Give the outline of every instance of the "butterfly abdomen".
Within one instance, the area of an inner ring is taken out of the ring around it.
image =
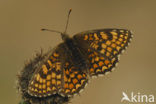
[[[78,46],[76,42],[76,41],[73,40],[73,39],[69,39],[65,41],[66,44],[69,51],[70,57],[75,65],[79,67],[81,69],[86,69],[87,67],[87,62],[82,51]]]

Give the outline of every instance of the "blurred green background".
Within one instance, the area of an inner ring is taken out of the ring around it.
[[[47,28],[57,30],[64,31],[67,15],[69,8],[73,9],[71,16],[68,30],[68,34],[71,34],[71,36],[76,33],[87,30],[103,28],[124,28],[132,30],[134,34],[134,37],[132,43],[123,55],[121,55],[120,62],[118,66],[114,72],[106,76],[91,80],[91,82],[85,90],[80,95],[75,97],[71,100],[72,104],[121,104],[122,92],[124,91],[129,95],[132,91],[137,94],[139,92],[142,94],[152,94],[156,96],[156,70],[155,66],[156,50],[156,1],[154,0],[1,0],[0,3],[0,68],[0,104],[17,104],[20,99],[20,95],[17,93],[15,88],[16,84],[16,76],[18,72],[22,69],[26,60],[31,58],[35,55],[36,51],[40,51],[41,46],[45,51],[50,47],[52,48],[62,41],[60,35],[56,33],[46,32],[39,31],[42,28]]]

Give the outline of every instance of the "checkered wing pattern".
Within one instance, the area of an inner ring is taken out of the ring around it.
[[[79,68],[75,66],[74,65],[70,59],[66,51],[65,50],[64,52],[65,48],[64,44],[60,44],[62,45],[59,45],[49,57],[50,58],[45,59],[44,63],[39,68],[41,69],[37,69],[29,83],[28,89],[28,93],[33,96],[40,97],[45,97],[58,93],[64,96],[71,96],[80,92],[81,88],[82,90],[86,84],[88,80],[87,75],[84,73],[79,71]]]
[[[118,56],[128,45],[132,36],[130,32],[130,31],[122,29],[102,29],[100,30],[95,30],[83,32],[79,33],[74,36],[74,38],[78,43],[86,52],[88,56],[88,59],[90,63],[89,72],[90,76],[102,75],[106,73],[107,72],[111,71],[112,69],[118,61]]]
[[[62,87],[62,74],[63,76],[62,67],[62,56],[61,56],[62,54],[60,50],[62,49],[62,44],[58,46],[51,55],[49,55],[47,59],[45,59],[39,68],[40,69],[37,69],[30,81],[29,84],[28,89],[28,93],[33,96],[40,97],[44,97],[49,96],[58,92]]]
[[[88,80],[87,74],[80,71],[80,68],[77,67],[72,64],[72,62],[69,62],[70,60],[66,62],[65,61],[64,71],[63,69],[64,73],[63,78],[64,76],[63,84],[63,88],[60,92],[61,95],[67,96],[71,96],[80,92],[80,90],[82,90],[85,86]]]

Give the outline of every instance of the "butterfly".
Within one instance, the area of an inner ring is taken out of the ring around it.
[[[27,87],[26,91],[29,95],[34,97],[43,98],[54,95],[54,94],[58,94],[62,96],[70,97],[77,94],[81,92],[87,84],[88,80],[92,77],[97,76],[104,75],[112,71],[116,64],[119,60],[118,59],[119,55],[124,51],[130,42],[131,38],[132,38],[132,34],[129,30],[123,29],[118,29],[114,28],[112,29],[97,29],[83,32],[75,34],[72,38],[68,36],[70,35],[66,34],[66,31],[62,33],[63,32],[53,31],[55,30],[41,29],[44,30],[55,32],[57,32],[61,34],[63,42],[61,43],[52,50],[45,54],[45,57],[44,57],[39,61],[37,66],[35,66],[34,71],[31,76],[30,75],[26,85]],[[68,25],[68,20],[67,23]],[[66,27],[67,29],[67,24]]]

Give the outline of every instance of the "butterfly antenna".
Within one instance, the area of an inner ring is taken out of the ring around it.
[[[64,33],[66,33],[68,27],[70,14],[71,14],[72,9],[70,9],[68,13],[68,15],[66,25]]]
[[[52,32],[61,33],[61,34],[63,33],[56,30],[45,29],[41,29],[41,31],[48,31]]]
[[[64,33],[66,33],[68,26],[70,14],[72,10],[71,8],[68,13],[68,15],[66,25]],[[47,29],[41,29],[41,31],[48,31],[52,32],[61,33],[63,36],[63,33],[59,31],[55,30]]]

